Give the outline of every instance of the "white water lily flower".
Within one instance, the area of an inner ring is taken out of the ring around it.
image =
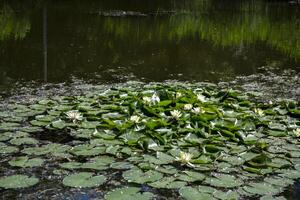
[[[121,93],[120,98],[124,98],[128,97],[128,94],[122,94]]]
[[[199,107],[195,107],[197,108],[193,108],[192,111],[193,113],[198,114],[206,112]]]
[[[70,110],[72,111],[69,111],[65,113],[67,116],[67,118],[72,120],[74,124],[76,121],[80,121],[84,118],[83,117],[79,111],[75,110]]]
[[[182,97],[184,95],[180,92],[176,92],[175,97],[178,98]]]
[[[300,128],[296,128],[298,129],[293,130],[293,134],[297,137],[300,137]]]
[[[191,104],[185,104],[184,106],[184,110],[191,110],[193,107],[193,105]]]
[[[159,96],[155,93],[154,93],[151,98],[151,101],[153,104],[161,102],[160,101],[160,100]]]
[[[97,135],[99,133],[97,129],[95,129],[93,133],[93,135]]]
[[[143,98],[144,103],[149,104],[151,103],[151,98],[146,96],[144,97]]]
[[[254,108],[254,112],[260,116],[263,116],[264,115],[264,111],[262,109],[258,108]]]
[[[135,123],[139,123],[141,118],[139,117],[140,116],[134,115],[130,117],[130,121],[131,121]]]
[[[198,100],[202,102],[206,102],[206,97],[204,95],[200,94],[198,94],[197,97]]]
[[[139,131],[144,129],[145,127],[146,126],[142,126],[136,125],[134,129],[134,131],[138,132]]]
[[[193,128],[189,122],[185,127],[185,128],[189,129],[193,129]]]
[[[211,121],[210,123],[212,128],[214,128],[216,124],[216,123]]]
[[[191,162],[191,160],[193,156],[192,154],[184,152],[180,152],[180,153],[179,157],[176,157],[175,160],[182,163],[183,164],[188,165],[192,167],[194,167],[194,166]]]
[[[182,115],[182,113],[178,110],[172,110],[174,111],[170,111],[171,115],[174,119],[177,119],[181,117]]]

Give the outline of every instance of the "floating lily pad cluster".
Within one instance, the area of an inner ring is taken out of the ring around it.
[[[251,95],[232,90],[220,90],[215,85],[201,84],[146,84],[139,87],[117,87],[80,96],[66,96],[50,97],[28,105],[8,105],[7,111],[0,112],[0,152],[2,156],[11,156],[9,166],[22,168],[43,167],[46,163],[55,160],[57,164],[55,171],[61,170],[65,172],[61,183],[69,187],[97,187],[108,184],[113,178],[114,171],[122,174],[118,179],[125,186],[116,188],[105,195],[105,199],[150,199],[156,196],[155,192],[144,191],[136,185],[146,185],[154,191],[164,189],[175,191],[185,199],[237,199],[241,197],[261,197],[266,198],[279,195],[300,176],[300,107],[299,102],[287,101],[261,103],[251,100]],[[27,187],[37,183],[37,178],[31,178],[24,175],[0,177],[0,187],[7,188]],[[46,141],[39,138],[50,138],[52,133],[54,137],[67,136],[72,140],[67,143]],[[22,182],[15,182],[21,178]]]

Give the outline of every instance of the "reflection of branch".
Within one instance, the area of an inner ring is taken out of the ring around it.
[[[44,81],[47,82],[47,6],[48,5],[44,4],[43,11],[43,47],[44,63]]]

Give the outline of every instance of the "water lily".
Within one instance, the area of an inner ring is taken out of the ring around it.
[[[185,128],[189,129],[193,129],[193,128],[189,122],[185,127]]]
[[[193,107],[193,105],[191,104],[185,104],[184,106],[184,110],[191,110]]]
[[[199,107],[195,107],[197,108],[193,108],[192,111],[193,113],[198,114],[206,112]]]
[[[177,119],[181,117],[182,115],[182,113],[178,110],[172,110],[174,111],[170,111],[171,115],[174,119]]]
[[[143,102],[146,104],[150,104],[151,102],[151,98],[146,96],[144,97],[143,98]]]
[[[210,123],[212,128],[214,128],[216,124],[216,123],[211,121]]]
[[[159,96],[155,93],[150,97],[147,96],[143,97],[144,104],[145,103],[146,104],[150,104],[155,105],[155,104],[160,102],[160,100]]]
[[[293,130],[293,134],[297,137],[300,137],[300,128],[296,128],[298,129]]]
[[[155,93],[154,93],[151,98],[151,101],[153,104],[161,102],[160,101],[160,100],[159,96]]]
[[[146,126],[142,126],[136,125],[134,129],[134,131],[138,132],[139,131],[143,130],[145,127]]]
[[[179,157],[176,157],[175,160],[182,163],[183,164],[193,167],[195,166],[191,163],[191,162],[193,155],[191,153],[183,152],[181,150]]]
[[[264,111],[262,109],[258,108],[254,108],[254,112],[260,116],[263,116],[264,115]]]
[[[84,118],[83,117],[79,111],[75,110],[70,110],[72,111],[69,111],[65,113],[67,116],[67,118],[72,120],[74,124],[76,121],[80,121]]]
[[[182,97],[184,95],[180,92],[176,92],[175,97],[178,98]]]
[[[130,117],[130,121],[131,121],[135,123],[139,123],[141,118],[139,117],[140,116],[134,115]]]
[[[200,94],[198,94],[197,97],[198,100],[202,102],[206,102],[206,97],[204,95]]]

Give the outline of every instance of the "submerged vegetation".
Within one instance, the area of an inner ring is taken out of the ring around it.
[[[1,170],[7,173],[0,178],[0,187],[7,189],[38,187],[40,181],[54,181],[56,185],[79,188],[101,188],[104,198],[108,200],[119,199],[151,199],[157,197],[169,197],[169,190],[174,198],[179,195],[185,199],[237,199],[241,197],[258,197],[269,198],[282,195],[284,189],[300,177],[300,142],[299,138],[300,118],[300,102],[283,100],[274,102],[260,103],[254,100],[255,93],[242,93],[236,90],[221,89],[212,84],[158,83],[147,84],[133,83],[132,84],[120,85],[103,90],[92,90],[84,95],[72,96],[55,96],[41,99],[25,104],[13,102],[0,112],[1,121],[0,126],[0,152],[2,157]],[[47,168],[49,176],[44,176],[40,172]],[[30,171],[22,171],[24,167]]]

